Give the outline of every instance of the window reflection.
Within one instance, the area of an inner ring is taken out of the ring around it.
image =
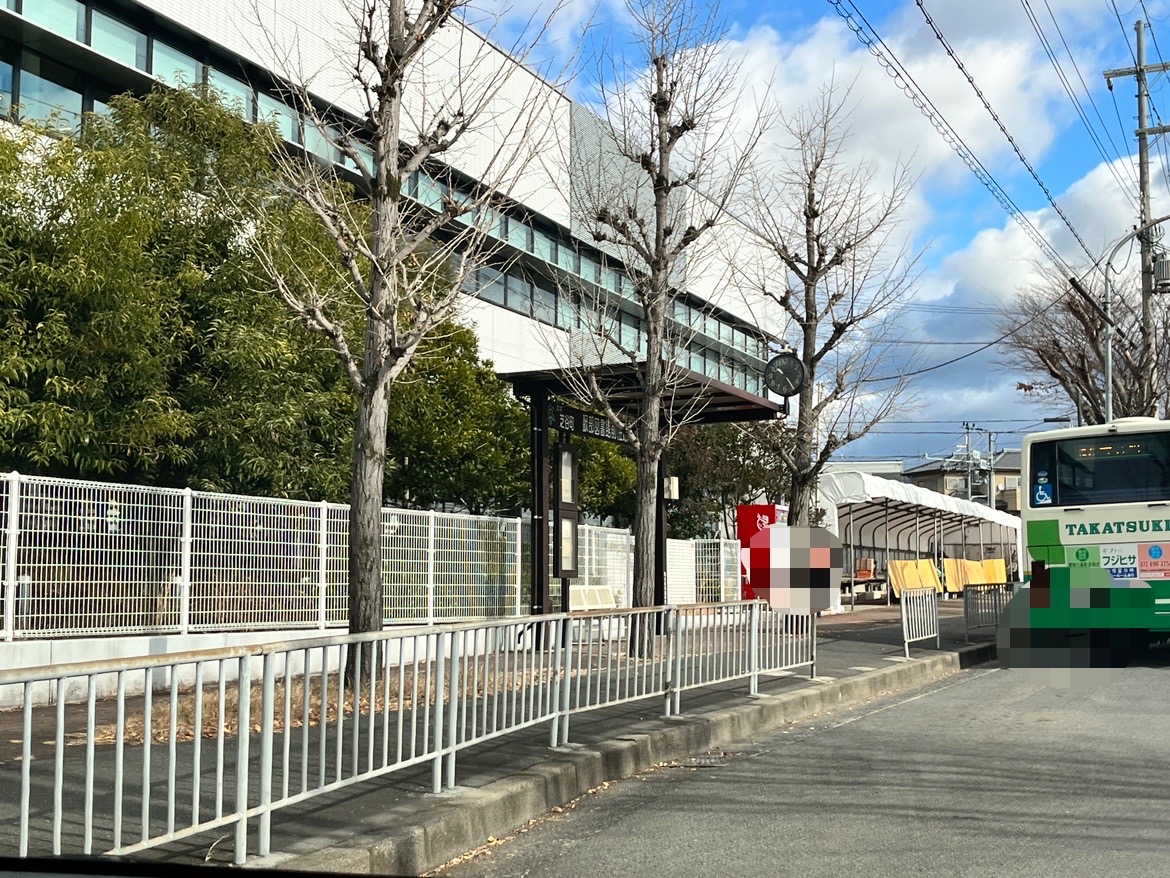
[[[52,128],[64,133],[75,131],[79,125],[82,108],[82,96],[79,89],[70,88],[76,78],[76,74],[56,63],[32,54],[27,54],[21,71],[20,90],[20,116],[23,121],[32,122]]]
[[[274,125],[282,138],[291,143],[300,143],[298,115],[284,103],[266,94],[261,93],[257,96],[258,118]]]
[[[252,89],[247,85],[214,69],[208,69],[208,84],[216,93],[223,104],[246,120],[252,121],[254,105]]]
[[[147,39],[146,35],[95,9],[92,14],[92,20],[90,44],[94,49],[118,61],[143,71],[147,71]]]
[[[177,50],[156,39],[153,44],[152,72],[155,77],[168,84],[194,84],[203,81],[202,65],[196,59]]]
[[[76,0],[27,0],[23,5],[23,14],[29,20],[55,33],[73,40],[84,41],[85,15],[84,5]]]
[[[0,60],[0,117],[9,117],[12,111],[13,91],[13,66]]]

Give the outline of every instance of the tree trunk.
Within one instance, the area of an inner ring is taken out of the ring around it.
[[[353,446],[353,474],[351,486],[349,517],[349,633],[361,633],[382,630],[384,620],[382,569],[382,513],[388,408],[385,386],[370,390],[369,385],[359,394]],[[376,659],[377,651],[372,644],[365,644],[362,650],[350,650],[348,676],[355,688],[364,680],[370,680],[370,670]],[[361,680],[357,679],[360,664]]]
[[[635,510],[633,526],[634,537],[633,606],[638,607],[654,606],[655,590],[655,559],[657,518],[658,456],[643,454],[637,459]]]

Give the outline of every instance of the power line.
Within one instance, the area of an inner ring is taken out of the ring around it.
[[[828,0],[858,39],[864,45],[942,137],[1036,245],[1049,259],[1071,272],[1071,268],[1011,198],[990,172],[974,154],[893,53],[858,8],[854,0]],[[843,6],[846,1],[853,12]]]
[[[916,4],[922,13],[928,26],[974,91],[982,104],[1010,145],[1015,154],[1044,194],[1046,198],[1087,256],[1091,260],[1095,257],[1081,236],[1031,163],[1024,155],[1017,141],[1011,134],[947,39],[930,15],[925,6],[924,0],[916,0]]]
[[[1028,0],[1020,0],[1042,46],[1064,89],[1107,168],[1123,192],[1136,209],[1136,201],[1130,192],[1131,184],[1136,187],[1137,181],[1131,177],[1128,182],[1123,180],[1112,159],[1106,152],[1103,144],[1089,120],[1062,67]],[[1117,159],[1123,158],[1121,150],[1114,141],[1112,134],[1085,80],[1048,0],[1044,0],[1045,7],[1085,94],[1096,115]]]

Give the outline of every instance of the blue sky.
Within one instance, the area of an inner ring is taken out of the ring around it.
[[[726,0],[722,9],[729,20],[746,81],[773,79],[773,92],[782,107],[795,108],[829,77],[853,83],[851,155],[888,169],[898,158],[909,159],[920,178],[909,208],[908,234],[926,248],[914,309],[907,312],[907,332],[933,342],[918,354],[923,367],[972,352],[975,342],[996,338],[989,306],[1010,301],[1034,277],[1032,263],[1041,253],[850,31],[830,0],[796,0],[774,3]],[[1170,58],[1170,0],[921,0],[923,5],[1096,259],[1136,221],[1136,104],[1134,79],[1118,79],[1110,93],[1101,71],[1133,65],[1134,21],[1148,20],[1147,52],[1151,63]],[[928,25],[919,3],[909,0],[844,0],[839,6],[862,14],[999,184],[1067,262],[1079,265],[1090,262]],[[1070,414],[1070,404],[1024,399],[1015,388],[1026,377],[999,366],[994,348],[915,378],[912,389],[920,404],[840,453],[847,458],[901,457],[908,460],[950,452],[961,439],[964,420],[998,431],[1000,447],[1018,447],[1020,432],[1048,416]],[[598,30],[621,40],[621,0],[570,0],[560,32],[571,39],[577,24],[594,14]],[[1170,179],[1163,166],[1164,144],[1153,145],[1154,216],[1168,212]],[[1164,73],[1150,80],[1155,120],[1170,122],[1170,93]],[[1027,14],[1030,9],[1057,60],[1054,66]],[[519,7],[540,8],[535,0],[520,0]],[[1077,103],[1066,92],[1060,76],[1067,78]]]

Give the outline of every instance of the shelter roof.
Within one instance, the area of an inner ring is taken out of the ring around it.
[[[672,423],[713,423],[776,419],[787,412],[785,406],[737,387],[718,382],[692,370],[671,366],[672,383],[663,404],[667,419]],[[596,366],[591,369],[614,409],[620,412],[632,412],[639,403],[639,369],[643,364],[621,363]],[[576,398],[574,380],[581,370],[567,367],[523,372],[501,374],[501,378],[512,383],[518,394],[525,395],[542,386],[550,395],[570,399]]]
[[[920,517],[940,519],[953,526],[984,521],[1008,528],[1018,533],[1021,527],[1021,518],[992,508],[901,482],[892,481],[861,472],[835,472],[820,475],[819,484],[819,506],[826,511],[825,527],[840,536],[842,514],[852,508],[855,514],[862,510],[879,510],[883,518],[888,510],[891,527],[911,524]]]

